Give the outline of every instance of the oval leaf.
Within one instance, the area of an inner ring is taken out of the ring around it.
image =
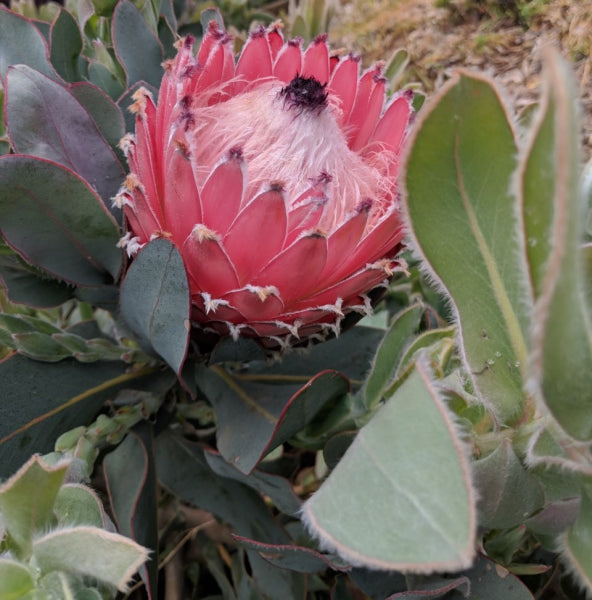
[[[33,456],[11,477],[0,486],[0,513],[4,525],[17,549],[17,554],[28,555],[33,537],[37,533],[49,527],[52,523],[54,502],[66,473],[68,466],[67,461],[55,466],[48,465],[38,456]]]
[[[514,198],[509,188],[516,166],[516,144],[508,117],[493,85],[483,77],[463,73],[450,81],[423,112],[414,134],[406,160],[406,212],[416,247],[432,275],[451,295],[457,310],[463,349],[477,387],[486,402],[491,404],[502,421],[513,421],[523,412],[523,373],[528,361],[526,340],[530,329],[531,308],[527,274]]]
[[[547,56],[546,91],[541,104],[541,112],[536,123],[523,177],[524,202],[523,211],[527,238],[531,243],[528,252],[534,288],[537,298],[535,309],[536,327],[533,338],[533,375],[540,387],[542,399],[565,430],[571,435],[582,440],[590,440],[592,435],[592,315],[586,300],[586,287],[581,247],[589,202],[580,188],[580,163],[579,150],[580,130],[575,98],[575,87],[567,66],[558,55],[553,53]]]
[[[55,277],[74,284],[95,286],[108,283],[118,275],[121,263],[121,252],[116,246],[119,239],[119,233],[116,223],[105,209],[97,195],[83,179],[52,162],[28,156],[8,155],[0,158],[0,229],[5,240],[29,262],[49,272]]]
[[[339,373],[328,371],[321,373],[314,377],[303,387],[291,385],[265,385],[235,378],[219,367],[198,370],[196,382],[213,406],[218,420],[217,442],[219,451],[225,459],[243,473],[249,474],[265,455],[305,427],[323,407],[349,392],[349,381]]]
[[[9,66],[16,64],[25,64],[51,77],[57,76],[48,59],[48,49],[44,37],[36,26],[29,20],[11,11],[5,5],[0,5],[0,79],[4,79]]]
[[[6,119],[9,136],[17,153],[28,154],[60,163],[77,174],[97,190],[106,206],[111,206],[111,199],[117,192],[125,176],[125,172],[121,164],[86,110],[67,89],[45,76],[24,65],[10,68],[7,76],[6,91]]]
[[[189,329],[190,301],[188,281],[182,259],[176,247],[170,242],[164,239],[157,239],[147,244],[139,253],[129,269],[121,288],[121,309],[123,318],[141,343],[147,348],[151,348],[164,359],[175,372],[179,375],[186,356],[189,340]]]
[[[425,364],[418,362],[414,370],[403,384],[360,432],[328,479],[303,507],[303,517],[313,535],[319,538],[323,547],[330,549],[353,564],[370,568],[423,572],[458,569],[469,566],[473,559],[476,522],[475,498],[470,479],[468,459],[445,403],[439,396]]]
[[[33,545],[33,556],[38,567],[43,572],[58,570],[77,573],[94,578],[117,587],[121,591],[125,591],[128,582],[141,565],[148,559],[148,551],[133,541],[123,536],[90,526],[80,526],[71,528],[53,531],[37,539]]]
[[[81,79],[79,68],[79,60],[83,47],[82,37],[75,18],[66,9],[61,9],[51,25],[50,38],[50,58],[53,65],[56,70],[65,81],[77,81]]]
[[[23,564],[7,558],[4,558],[0,560],[0,598],[7,600],[22,598],[26,593],[34,588],[34,584],[32,576],[30,572]]]
[[[163,60],[163,49],[158,38],[146,22],[137,8],[127,0],[121,0],[115,9],[112,22],[112,34],[116,56],[126,72],[128,88],[138,81],[145,81],[158,89],[163,75],[163,70],[161,64]]]

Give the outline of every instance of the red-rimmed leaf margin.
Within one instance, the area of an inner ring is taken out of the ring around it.
[[[292,385],[269,385],[233,376],[220,367],[197,368],[196,383],[214,407],[218,421],[217,444],[221,455],[243,473],[249,474],[266,454],[304,428],[326,406],[351,391],[348,379],[336,371],[324,371],[311,378],[304,386]]]
[[[190,298],[188,281],[182,259],[176,247],[166,239],[157,239],[147,244],[138,254],[131,265],[121,287],[120,301],[122,317],[143,347],[148,351],[152,350],[164,359],[169,366],[179,375],[186,357],[189,342],[190,324]]]
[[[34,453],[45,453],[53,450],[55,440],[63,433],[75,427],[89,422],[107,399],[124,387],[141,388],[155,384],[155,378],[163,377],[153,368],[146,368],[130,371],[128,365],[122,362],[80,363],[70,358],[58,363],[47,363],[31,360],[14,353],[0,362],[0,478],[8,476],[15,471]]]
[[[122,254],[117,245],[120,234],[116,222],[106,209],[97,194],[84,179],[61,165],[52,161],[30,156],[16,154],[0,157],[0,231],[6,242],[28,262],[48,272],[56,278],[75,285],[90,286],[99,286],[111,283],[117,278],[121,266]]]

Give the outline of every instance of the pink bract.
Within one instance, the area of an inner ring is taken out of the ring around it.
[[[322,339],[339,331],[342,320],[350,313],[368,314],[372,308],[368,292],[387,284],[397,264],[394,258],[403,237],[397,186],[399,158],[412,114],[412,93],[399,93],[386,102],[386,82],[377,66],[359,75],[359,58],[331,56],[325,36],[318,37],[304,51],[300,39],[285,42],[278,27],[253,31],[235,64],[231,37],[211,21],[195,58],[192,37],[179,41],[177,58],[167,63],[156,106],[149,92],[140,89],[135,98],[136,134],[122,140],[131,171],[116,199],[126,215],[128,232],[121,242],[131,255],[155,237],[171,239],[181,253],[190,283],[193,319],[200,327],[225,335],[254,337],[267,346],[286,346],[308,338]]]

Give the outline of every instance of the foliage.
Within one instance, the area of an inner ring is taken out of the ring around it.
[[[128,538],[113,532],[113,525],[104,511],[100,500],[90,488],[67,480],[76,477],[77,466],[75,461],[47,461],[34,455],[19,471],[0,486],[0,515],[3,528],[0,542],[3,553],[0,559],[0,597],[5,598],[47,599],[52,598],[113,598],[117,589],[124,591],[132,575],[147,558],[147,550]]]
[[[590,175],[581,175],[578,152],[578,114],[569,68],[552,52],[546,58],[546,83],[536,115],[517,121],[491,79],[461,71],[420,112],[405,161],[403,209],[409,226],[409,249],[399,256],[406,273],[396,276],[376,314],[332,340],[273,360],[253,340],[207,342],[190,331],[186,273],[173,245],[156,239],[131,264],[116,245],[125,228],[120,211],[110,203],[127,171],[118,140],[134,127],[128,109],[139,86],[158,89],[164,60],[173,55],[176,31],[201,31],[178,2],[93,2],[93,9],[74,13],[60,7],[48,23],[0,7],[0,69],[5,105],[0,164],[0,276],[4,287],[0,331],[5,356],[0,365],[0,478],[1,550],[0,597],[47,598],[60,586],[89,599],[121,589],[151,551],[136,580],[137,597],[254,598],[439,598],[484,597],[526,600],[552,588],[558,597],[578,597],[563,573],[571,572],[580,587],[592,593],[592,456],[591,252],[590,247]],[[96,485],[106,497],[118,534],[113,532],[94,492],[72,479]],[[396,79],[407,57],[397,52],[387,73]],[[201,21],[222,18],[212,10]]]

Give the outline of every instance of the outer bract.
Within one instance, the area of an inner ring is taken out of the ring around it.
[[[387,283],[396,265],[394,258],[402,237],[397,180],[400,153],[412,113],[410,93],[397,94],[385,107],[385,81],[378,66],[359,76],[359,60],[351,55],[341,58],[330,56],[325,36],[319,37],[303,52],[300,40],[284,41],[278,28],[253,31],[235,65],[231,37],[211,22],[195,58],[192,37],[180,41],[176,59],[167,63],[157,105],[144,89],[136,95],[136,136],[123,139],[131,172],[116,200],[124,209],[130,230],[122,242],[130,255],[151,239],[165,237],[173,241],[181,252],[190,281],[194,322],[221,335],[254,337],[269,347],[289,345],[311,337],[321,339],[339,332],[341,321],[350,313],[366,314],[372,309],[368,292]]]

